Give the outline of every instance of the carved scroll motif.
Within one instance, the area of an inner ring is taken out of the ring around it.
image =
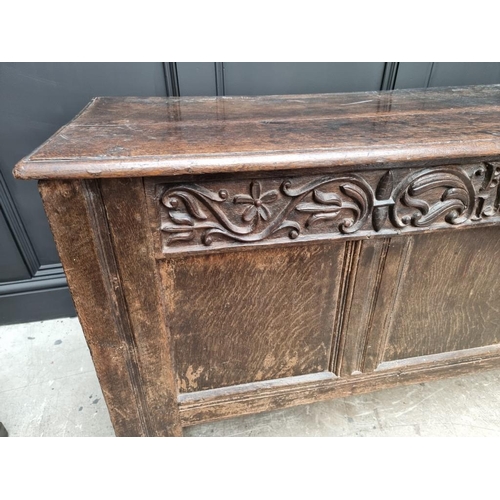
[[[455,226],[487,220],[500,215],[500,167],[496,164],[486,162],[463,167],[434,167],[421,170],[409,169],[388,170],[363,174],[346,174],[288,179],[270,179],[231,181],[217,190],[220,183],[188,184],[165,186],[161,192],[163,244],[174,251],[193,246],[208,247],[214,243],[229,245],[237,243],[253,243],[274,239],[330,236],[334,238],[361,232],[365,238],[380,233],[387,235],[433,227]]]
[[[191,241],[199,232],[201,243],[207,246],[211,245],[215,239],[227,239],[239,242],[258,242],[278,233],[286,233],[290,239],[296,239],[304,228],[309,228],[320,222],[333,222],[329,230],[347,234],[355,232],[367,219],[371,212],[373,195],[370,186],[361,177],[354,176],[321,177],[301,185],[298,181],[286,180],[282,182],[279,190],[273,189],[264,192],[260,181],[250,182],[248,193],[237,193],[231,196],[224,188],[217,193],[197,184],[173,187],[167,190],[161,198],[162,204],[167,208],[170,219],[169,223],[162,225],[162,231],[168,234],[167,245],[180,241]],[[305,218],[288,218],[294,211],[300,214],[305,214]]]
[[[398,228],[402,228],[408,225],[415,227],[427,227],[441,219],[450,224],[455,225],[463,223],[469,219],[474,208],[475,194],[473,185],[466,173],[459,169],[445,168],[438,168],[418,172],[403,180],[393,194],[394,205],[390,207],[390,218],[393,225]],[[424,198],[429,194],[433,194],[430,202]],[[407,209],[401,214],[403,207]]]

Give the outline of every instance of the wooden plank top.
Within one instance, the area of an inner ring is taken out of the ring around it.
[[[147,98],[133,97],[100,97],[93,99],[81,113],[30,155],[15,165],[14,176],[21,179],[102,178],[283,170],[303,168],[364,166],[369,169],[387,163],[401,165],[416,162],[464,161],[500,158],[500,85],[492,85],[383,92],[250,97]]]

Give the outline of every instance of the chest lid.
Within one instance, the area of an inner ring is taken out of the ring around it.
[[[19,162],[13,172],[20,179],[91,178],[194,175],[198,174],[348,167],[377,168],[382,164],[403,165],[413,162],[428,164],[500,158],[500,85],[492,85],[384,92],[248,97],[187,97],[173,98],[151,97],[99,97],[92,100],[82,112],[30,155]]]

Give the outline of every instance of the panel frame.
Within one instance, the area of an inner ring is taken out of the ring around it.
[[[147,186],[158,179],[123,179],[64,181],[41,181],[40,188],[62,260],[103,390],[117,435],[154,435],[177,436],[182,434],[182,427],[214,420],[339,397],[496,367],[500,365],[500,345],[491,346],[391,362],[383,362],[383,353],[398,287],[392,285],[402,282],[411,256],[412,234],[385,235],[363,238],[339,236],[344,239],[345,255],[340,288],[335,300],[338,308],[332,328],[333,347],[328,371],[181,394],[174,380],[175,358],[170,339],[168,311],[162,303],[157,261],[167,258],[157,253],[154,235],[159,229],[158,213],[151,206],[151,190]],[[484,223],[484,227],[500,223],[496,218]],[[231,252],[226,249],[222,253],[230,259]],[[458,231],[448,226],[440,231]]]

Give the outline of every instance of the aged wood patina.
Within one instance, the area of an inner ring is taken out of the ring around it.
[[[73,120],[15,168],[15,177],[40,180],[40,191],[114,426],[118,436],[181,436],[182,427],[208,421],[486,369],[500,366],[500,85],[471,87],[320,95],[196,98],[96,98]]]

